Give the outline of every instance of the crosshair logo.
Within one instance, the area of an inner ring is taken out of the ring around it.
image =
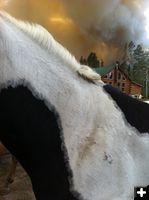
[[[134,191],[134,200],[149,200],[149,186],[145,187],[136,187]]]

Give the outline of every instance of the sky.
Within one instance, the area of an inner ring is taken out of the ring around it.
[[[133,41],[137,44],[141,43],[147,47],[149,47],[149,0],[0,0],[1,7],[4,7],[10,13],[14,16],[18,18],[32,22],[38,23],[44,26],[54,37],[57,40],[71,52],[78,60],[82,54],[85,58],[90,52],[96,52],[97,56],[101,59],[103,59],[105,63],[110,63],[121,58],[124,45],[127,42]],[[4,2],[8,2],[5,6],[1,4]]]

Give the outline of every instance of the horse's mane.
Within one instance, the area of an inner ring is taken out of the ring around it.
[[[18,20],[10,15],[4,11],[0,11],[0,14],[3,18],[16,26],[30,37],[40,44],[43,48],[45,48],[50,52],[52,52],[59,56],[63,61],[67,63],[68,67],[69,65],[71,69],[75,71],[82,77],[92,82],[102,82],[101,79],[100,75],[95,72],[89,67],[85,65],[81,65],[75,58],[75,57],[71,55],[67,49],[63,47],[60,43],[58,43],[48,31],[40,25],[27,22],[20,20]]]

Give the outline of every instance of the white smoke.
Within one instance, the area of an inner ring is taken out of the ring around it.
[[[0,8],[3,8],[1,9],[6,8],[4,7],[8,5],[7,4],[11,1],[9,0],[0,0]]]
[[[2,1],[3,6],[9,13],[18,18],[35,22],[40,24],[47,28],[54,36],[55,38],[65,46],[79,59],[81,55],[86,56],[92,51],[96,52],[98,57],[103,59],[105,62],[109,62],[118,59],[119,54],[121,58],[121,51],[123,51],[124,44],[127,42],[133,41],[135,44],[140,43],[146,44],[147,48],[149,45],[149,0],[10,0],[10,4],[8,0],[0,0],[0,5]],[[4,7],[4,1],[7,6]],[[148,33],[148,39],[147,36],[147,31]]]
[[[145,25],[146,21],[144,13],[144,9],[148,7],[148,0],[74,0],[62,0],[66,9],[67,13],[79,26],[83,31],[91,36],[91,34],[94,38],[99,39],[104,42],[114,44],[118,46],[127,42],[131,41],[138,42],[142,42],[146,41],[146,34]]]

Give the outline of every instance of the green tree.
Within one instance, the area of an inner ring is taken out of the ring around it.
[[[82,64],[87,65],[88,64],[86,59],[82,56],[81,56],[80,60],[80,64],[81,64],[84,65]]]
[[[132,75],[133,66],[135,62],[133,54],[135,46],[134,42],[132,40],[130,43],[126,43],[124,46],[124,49],[122,54],[121,65],[122,68],[125,72],[126,73],[131,77]]]
[[[96,54],[97,53],[91,52],[87,58],[87,62],[90,67],[95,68],[99,67],[99,61]]]
[[[84,64],[84,59],[82,55],[80,59],[80,64]]]
[[[142,45],[138,44],[136,47],[132,40],[130,43],[126,43],[124,47],[123,53],[121,61],[121,68],[128,74],[130,78],[136,82],[140,83],[143,87],[143,96],[148,96],[148,94],[149,92],[147,91],[149,87],[148,81],[149,65],[149,50],[142,47]]]
[[[148,80],[149,64],[149,51],[148,49],[144,49],[139,43],[133,53],[133,54],[135,61],[133,68],[133,79],[142,85],[143,85],[143,95],[147,97],[148,97]]]
[[[83,58],[83,56],[81,56],[80,61],[81,64],[85,64],[91,67],[92,68],[96,68],[100,66],[100,63],[97,57],[96,53],[92,52],[88,55],[87,59]]]

